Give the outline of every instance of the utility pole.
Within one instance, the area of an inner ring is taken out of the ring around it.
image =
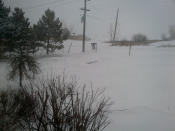
[[[113,43],[115,40],[116,34],[118,21],[119,7],[117,10],[117,13],[115,25],[115,29],[113,39]]]
[[[132,44],[131,46],[131,42],[130,40],[129,49],[129,57],[131,54],[131,50]]]
[[[82,8],[80,9],[84,11],[83,18],[83,39],[82,48],[82,52],[85,52],[85,45],[86,31],[86,15],[87,11],[91,11],[88,9],[87,8],[87,0],[84,0],[84,8]],[[88,0],[88,1],[89,1],[90,0]]]

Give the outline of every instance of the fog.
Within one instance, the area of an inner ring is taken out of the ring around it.
[[[138,33],[142,33],[147,35],[149,39],[160,39],[162,34],[167,34],[170,26],[175,24],[175,0],[92,0],[87,2],[87,7],[91,10],[87,15],[87,35],[93,39],[97,40],[100,39],[106,40],[109,39],[109,30],[110,24],[114,25],[117,9],[118,8],[120,9],[119,14],[117,37],[119,39],[131,39],[132,35]],[[11,8],[18,7],[22,8],[26,12],[26,16],[29,17],[31,24],[36,23],[41,16],[47,8],[49,8],[55,11],[57,17],[59,17],[65,25],[77,34],[81,34],[83,29],[82,30],[83,25],[81,22],[81,18],[83,11],[79,9],[84,5],[84,0],[4,0],[5,4],[11,6]]]

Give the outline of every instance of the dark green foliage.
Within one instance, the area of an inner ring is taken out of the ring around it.
[[[10,21],[9,16],[10,8],[5,7],[3,2],[1,1],[3,0],[0,0],[0,59],[5,52],[4,49],[5,44],[7,43],[7,39],[10,32],[9,31]]]
[[[9,23],[9,18],[10,8],[5,7],[3,2],[1,1],[3,0],[0,0],[0,40],[5,39],[7,36],[6,37],[7,33],[7,29],[9,25],[10,21]]]
[[[24,17],[24,12],[21,10],[23,9],[15,8],[15,11],[12,13],[11,20],[13,26],[11,29],[11,37],[10,43],[8,43],[7,49],[10,53],[10,62],[11,70],[9,74],[10,77],[8,77],[12,80],[18,76],[19,76],[19,83],[21,87],[22,85],[22,80],[25,78],[29,79],[30,78],[36,74],[39,73],[39,68],[38,64],[34,58],[30,55],[36,51],[35,40],[32,28],[31,29],[30,24],[27,18]]]
[[[59,49],[63,48],[63,45],[61,44],[63,39],[62,38],[62,24],[59,19],[60,18],[55,18],[55,13],[49,9],[47,9],[41,19],[39,19],[39,20],[37,24],[38,25],[34,25],[35,32],[36,32],[38,40],[43,42],[44,43],[43,46],[46,50],[47,55],[49,52],[50,51],[54,51],[55,49]],[[45,44],[46,42],[46,46]]]
[[[13,80],[16,78],[19,78],[19,85],[22,86],[22,80],[25,78],[29,79],[34,78],[34,75],[39,73],[40,71],[39,65],[36,61],[34,57],[27,55],[14,55],[16,56],[11,56],[10,61],[10,65],[12,70],[10,71],[9,76],[10,79]]]
[[[23,54],[27,52],[27,53],[36,52],[36,39],[34,35],[33,30],[30,26],[29,19],[24,17],[24,12],[21,10],[23,9],[15,8],[14,12],[13,12],[11,17],[8,18],[9,22],[7,26],[7,28],[4,28],[4,32],[7,32],[2,34],[4,34],[4,37],[2,38],[4,46],[4,50],[5,52],[9,52],[15,54]]]
[[[1,51],[0,55],[1,57],[2,53],[8,52],[10,60],[11,71],[10,71],[9,75],[12,80],[18,76],[19,76],[19,82],[21,87],[22,85],[22,80],[25,78],[30,78],[39,72],[39,68],[38,64],[35,59],[31,56],[31,54],[37,51],[37,47],[36,38],[35,34],[33,33],[34,31],[30,26],[30,24],[28,18],[25,18],[22,9],[16,8],[15,7],[14,11],[10,17],[9,16],[10,9],[5,7],[1,0],[0,1],[0,51]]]
[[[28,50],[29,51],[31,50],[30,46],[33,44],[30,43],[32,38],[30,24],[28,18],[25,18],[24,16],[24,12],[21,10],[23,9],[15,8],[15,11],[12,13],[11,20],[12,25],[11,30],[10,42],[8,46],[7,45],[7,49],[10,53],[11,52],[15,54],[17,53],[18,54],[26,54]]]
[[[0,18],[8,18],[10,10],[10,8],[5,7],[3,2],[1,1],[3,0],[0,0]]]

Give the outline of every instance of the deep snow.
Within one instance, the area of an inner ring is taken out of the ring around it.
[[[171,41],[154,43],[149,46],[136,46],[132,47],[131,56],[128,55],[129,47],[119,47],[117,46],[113,47],[106,43],[98,42],[98,52],[92,51],[90,42],[87,42],[86,47],[86,53],[81,53],[81,41],[66,41],[64,44],[65,48],[51,56],[37,58],[41,66],[42,72],[39,76],[57,75],[65,73],[67,75],[75,75],[79,79],[81,83],[85,83],[90,86],[92,82],[95,88],[106,88],[105,94],[110,97],[115,104],[112,106],[113,112],[110,117],[112,121],[110,125],[106,129],[106,131],[175,131],[175,61],[175,48],[162,48],[158,46],[162,45],[171,44],[175,45],[175,41]],[[6,75],[7,75],[8,67],[6,62],[0,62],[0,86],[3,86],[7,84]],[[69,54],[68,55],[69,44],[73,43]]]

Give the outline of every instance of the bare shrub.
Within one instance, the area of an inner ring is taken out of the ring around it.
[[[13,131],[26,128],[26,123],[24,122],[31,118],[34,112],[35,106],[36,106],[34,97],[25,90],[21,88],[20,89],[16,89],[8,88],[9,89],[0,90],[0,130],[3,131]]]
[[[30,88],[37,89],[36,93],[37,97],[37,107],[35,111],[33,119],[30,123],[31,130],[32,129],[34,129],[38,131],[42,130],[45,131],[57,131],[55,130],[64,131],[90,131],[103,130],[110,122],[108,118],[108,113],[109,115],[110,111],[111,102],[109,98],[103,97],[103,91],[98,90],[94,91],[93,89],[87,90],[86,85],[78,87],[77,83],[76,81],[66,82],[64,78],[58,77],[57,78],[53,78],[50,80],[44,81],[40,81],[40,84],[32,84],[31,83]]]
[[[24,85],[23,88],[10,88],[6,90],[0,90],[0,131],[17,131],[21,130],[34,131],[96,131],[100,131],[104,129],[110,122],[108,118],[110,111],[111,102],[110,99],[103,96],[103,90],[93,90],[91,86],[91,88],[86,88],[86,86],[79,86],[76,80],[66,81],[64,77],[54,77],[48,80],[37,80],[28,84]]]

